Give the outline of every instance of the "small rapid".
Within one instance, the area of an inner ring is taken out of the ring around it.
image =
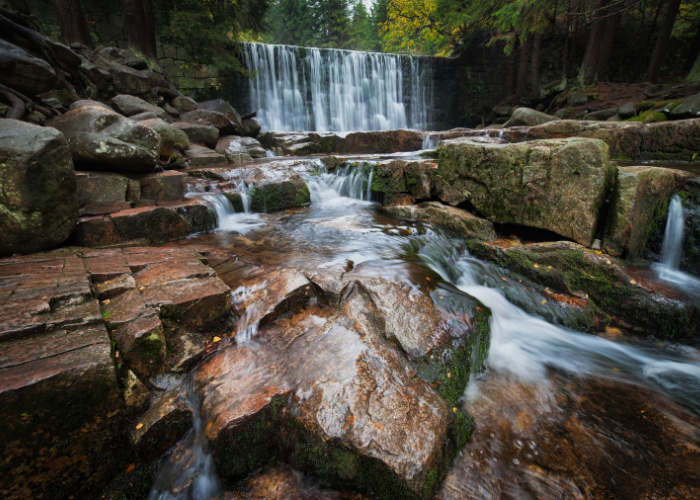
[[[476,298],[492,310],[491,335],[491,346],[487,362],[488,368],[505,378],[545,387],[549,382],[548,372],[551,368],[579,376],[606,378],[654,387],[700,413],[700,361],[692,356],[692,349],[685,350],[681,345],[675,351],[649,350],[609,340],[593,335],[581,333],[549,323],[538,317],[528,314],[508,300],[504,291],[484,284],[489,280],[489,274],[497,274],[495,269],[470,256],[468,252],[441,238],[424,240],[417,254],[424,263],[462,291]],[[472,398],[478,391],[478,382],[472,382],[466,392]]]
[[[354,167],[340,167],[336,173],[329,173],[324,171],[316,172],[312,175],[304,177],[309,188],[312,204],[320,208],[330,209],[346,207],[350,204],[369,204],[371,200],[371,189],[373,170]]]

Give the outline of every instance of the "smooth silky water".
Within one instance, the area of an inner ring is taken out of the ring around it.
[[[368,178],[359,170],[342,170],[337,173],[304,173],[313,200],[310,207],[262,215],[257,226],[243,230],[221,228],[213,233],[196,236],[178,244],[217,247],[256,263],[302,270],[335,269],[342,273],[385,277],[411,283],[416,293],[429,293],[415,269],[430,269],[444,280],[429,286],[455,287],[479,300],[492,311],[491,345],[485,371],[472,379],[460,404],[476,418],[476,430],[454,463],[435,498],[441,499],[572,498],[700,498],[698,451],[700,442],[700,353],[696,348],[626,334],[619,330],[579,332],[556,325],[556,311],[536,307],[543,297],[532,287],[525,287],[515,279],[502,280],[507,273],[470,256],[463,244],[424,224],[402,224],[381,214],[378,205],[369,201]],[[255,344],[257,327],[244,316],[239,320],[237,342]],[[665,266],[673,267],[673,243],[665,244]],[[197,429],[185,437],[206,457],[206,448],[196,442]],[[676,224],[673,202],[668,224]],[[667,233],[670,241],[678,238],[672,227]],[[541,316],[526,313],[524,309],[542,311]],[[235,296],[255,291],[234,290]],[[174,468],[163,467],[171,479]],[[155,483],[163,484],[164,471]]]

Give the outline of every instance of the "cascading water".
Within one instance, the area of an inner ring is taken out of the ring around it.
[[[542,386],[548,384],[547,367],[553,367],[573,374],[624,380],[654,386],[700,412],[700,365],[666,356],[659,352],[649,351],[560,327],[530,315],[509,301],[500,289],[484,285],[488,280],[488,274],[496,274],[490,267],[470,256],[466,250],[460,251],[455,245],[440,238],[426,241],[417,254],[423,261],[445,279],[490,308],[493,314],[491,322],[491,344],[487,362],[488,367],[506,377]],[[470,384],[467,395],[476,393],[479,386]],[[515,284],[514,292],[520,288]]]
[[[244,43],[243,54],[247,69],[258,72],[257,78],[251,80],[249,88],[251,107],[258,111],[257,117],[264,129],[282,131],[341,131],[385,130],[405,128],[431,129],[433,89],[432,67],[428,58],[410,56],[409,74],[411,96],[404,95],[402,55],[342,50],[310,48],[252,43]]]
[[[193,409],[193,426],[188,432],[183,439],[173,446],[157,474],[153,487],[147,500],[208,500],[219,497],[222,492],[210,451],[210,445],[205,432],[205,426],[199,411],[200,402],[195,390],[195,370],[184,383],[189,403]]]
[[[335,173],[320,173],[305,179],[309,188],[312,204],[329,208],[336,206],[341,207],[347,205],[349,199],[358,202],[371,202],[371,185],[373,172],[370,168],[369,173],[360,168],[342,167]]]
[[[678,195],[674,195],[669,205],[667,222],[662,245],[662,262],[655,265],[660,278],[665,281],[672,283],[692,298],[700,301],[700,280],[679,270],[682,257],[684,238],[685,221],[682,201]]]
[[[217,215],[217,230],[222,231],[246,232],[259,226],[262,222],[259,215],[251,212],[250,208],[251,198],[249,189],[245,183],[241,182],[237,186],[243,208],[243,212],[236,212],[235,209],[228,196],[224,194],[218,194],[204,195],[203,197],[214,209]]]

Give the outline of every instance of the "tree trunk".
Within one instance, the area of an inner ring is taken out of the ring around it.
[[[666,54],[672,31],[674,25],[680,8],[681,0],[670,0],[665,14],[657,41],[647,72],[646,78],[652,83],[658,83],[660,76],[662,62]]]
[[[515,93],[517,86],[517,73],[516,69],[517,65],[516,63],[517,59],[515,49],[508,58],[507,65],[508,66],[507,70],[506,83],[507,87],[508,95],[512,95]]]
[[[541,95],[540,80],[540,52],[542,41],[542,34],[538,32],[539,33],[535,33],[532,50],[531,61],[531,74],[530,72],[532,93],[535,98],[539,99]]]
[[[523,41],[521,49],[520,60],[518,73],[516,91],[516,96],[521,97],[527,93],[527,79],[528,61],[530,57],[530,51],[531,45],[529,41]]]
[[[699,23],[697,32],[695,37],[688,51],[687,56],[687,61],[684,68],[687,71],[691,69],[694,62],[700,53],[700,23]]]
[[[83,10],[80,0],[52,0],[52,1],[59,25],[62,43],[69,46],[73,43],[78,42],[90,48],[94,48],[88,25],[86,16]]]
[[[605,18],[607,11],[605,8],[608,4],[610,0],[600,0],[596,3],[593,23],[589,37],[586,51],[579,75],[579,80],[585,85],[591,85],[595,79],[601,44],[603,33],[605,26]]]
[[[623,14],[619,12],[614,15],[606,19],[604,33],[601,43],[600,52],[597,67],[598,81],[608,81],[608,76],[610,61],[615,43],[616,34]]]
[[[699,54],[686,80],[690,83],[700,83],[700,54]]]
[[[155,38],[155,32],[152,5],[151,0],[124,0],[123,3],[129,47],[134,50],[139,54],[153,61],[157,61],[157,52]]]

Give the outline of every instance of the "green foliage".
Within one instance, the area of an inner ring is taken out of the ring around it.
[[[170,9],[164,9],[166,13],[160,38],[162,43],[185,48],[192,57],[202,65],[207,65],[217,69],[232,69],[248,74],[231,49],[235,42],[249,38],[263,30],[263,19],[270,5],[270,0],[182,0],[177,2],[173,1]]]

